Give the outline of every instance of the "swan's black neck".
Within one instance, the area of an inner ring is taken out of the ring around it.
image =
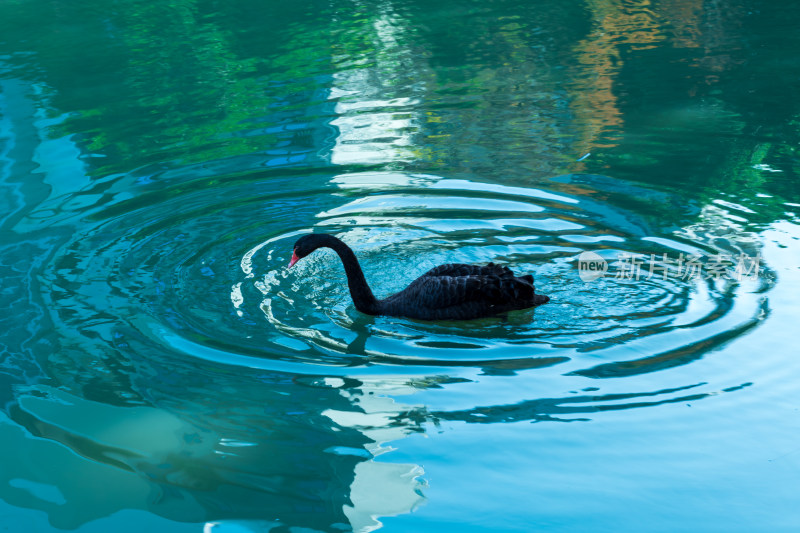
[[[337,238],[329,235],[320,235],[320,237],[326,237],[320,241],[319,247],[327,247],[333,249],[339,256],[343,264],[345,271],[351,296],[356,308],[361,312],[372,315],[377,314],[379,305],[366,281],[363,271],[352,249],[343,242]]]

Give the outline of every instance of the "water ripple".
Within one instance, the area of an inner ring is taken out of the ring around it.
[[[488,373],[511,373],[526,369],[561,366],[564,373],[595,378],[621,377],[684,365],[758,325],[770,310],[763,290],[729,280],[650,276],[637,279],[609,276],[588,284],[578,279],[577,258],[582,251],[594,251],[616,266],[623,254],[669,254],[690,249],[711,257],[715,243],[693,238],[688,229],[682,240],[650,237],[645,222],[610,203],[601,208],[570,186],[554,186],[551,191],[418,174],[362,173],[283,179],[261,175],[235,176],[228,179],[181,181],[162,180],[151,192],[86,208],[83,215],[95,223],[72,238],[44,275],[61,328],[84,332],[82,343],[97,336],[118,346],[135,342],[188,357],[259,368],[286,369],[302,373],[339,368],[351,372],[380,365],[385,369],[474,367]],[[310,231],[333,233],[353,247],[378,297],[395,292],[434,265],[449,262],[484,263],[493,261],[535,276],[538,291],[552,296],[549,305],[500,317],[464,322],[427,323],[413,320],[366,316],[354,310],[339,261],[331,251],[318,251],[291,270],[285,269],[295,239]]]

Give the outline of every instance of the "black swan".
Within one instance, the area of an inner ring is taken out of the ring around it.
[[[447,264],[436,267],[421,276],[400,292],[381,300],[375,298],[365,279],[363,272],[353,251],[343,242],[334,236],[326,234],[310,234],[302,237],[295,244],[289,267],[320,247],[332,248],[338,255],[343,263],[352,299],[357,309],[365,314],[401,317],[425,320],[465,320],[492,316],[508,311],[533,307],[549,302],[549,296],[536,294],[532,275],[515,277],[509,268],[491,263],[485,266],[462,264]]]

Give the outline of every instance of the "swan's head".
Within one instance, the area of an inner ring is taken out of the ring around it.
[[[329,241],[336,238],[323,234],[308,234],[297,240],[294,246],[292,257],[288,267],[291,267],[301,259],[305,257],[317,249],[324,246],[331,246]]]

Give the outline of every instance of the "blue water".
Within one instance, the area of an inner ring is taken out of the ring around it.
[[[792,532],[800,530],[799,354],[795,343],[800,277],[799,6],[752,0],[416,2],[152,2],[83,0],[67,4],[31,0],[0,5],[0,307],[0,506],[0,531],[273,533],[317,531]],[[339,260],[331,251],[319,251],[287,270],[295,239],[310,232],[335,234],[353,248],[377,297],[391,294],[439,263],[495,263],[535,276],[537,291],[552,297],[546,306],[473,321],[429,322],[365,315],[354,309]]]

